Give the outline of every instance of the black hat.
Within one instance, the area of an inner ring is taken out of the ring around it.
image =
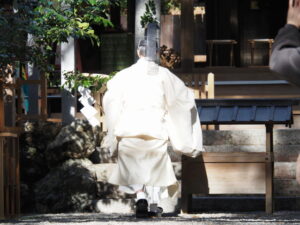
[[[145,39],[141,40],[140,41],[138,45],[138,47],[145,46],[147,46],[147,40],[143,40]]]

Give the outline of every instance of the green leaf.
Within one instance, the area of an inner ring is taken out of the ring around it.
[[[97,2],[97,0],[89,0],[89,2],[91,5],[95,5]]]
[[[89,27],[89,23],[85,22],[77,22],[78,27],[82,29],[87,29]]]
[[[87,34],[91,34],[94,35],[95,31],[93,30],[89,30],[88,29]]]

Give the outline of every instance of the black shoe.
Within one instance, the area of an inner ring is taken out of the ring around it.
[[[147,218],[149,217],[148,210],[148,203],[146,199],[139,199],[136,203],[136,218]]]
[[[151,204],[150,206],[149,217],[161,217],[163,212],[163,208],[158,206],[156,205],[158,204]]]

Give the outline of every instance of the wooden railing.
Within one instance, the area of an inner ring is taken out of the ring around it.
[[[215,81],[214,74],[212,73],[204,74],[196,73],[192,73],[184,74],[186,73],[181,73],[177,75],[186,85],[187,86],[194,90],[195,98],[196,99],[213,99],[215,96],[214,79]]]

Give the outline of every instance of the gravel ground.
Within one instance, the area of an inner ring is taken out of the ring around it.
[[[268,215],[262,212],[240,213],[211,213],[191,214],[169,215],[165,215],[161,218],[145,219],[136,219],[134,215],[122,214],[108,214],[94,213],[62,214],[50,214],[24,215],[16,220],[10,220],[0,221],[0,224],[7,225],[13,224],[20,225],[72,225],[82,224],[89,225],[117,225],[140,224],[171,225],[192,225],[199,224],[203,225],[218,224],[261,224],[265,225],[270,224],[300,224],[300,211],[296,212],[291,212],[284,211],[280,212],[276,212],[272,215]]]

